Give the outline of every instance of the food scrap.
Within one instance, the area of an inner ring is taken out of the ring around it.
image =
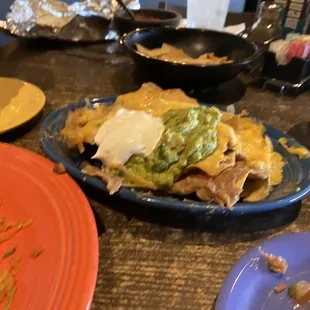
[[[7,258],[11,256],[16,252],[16,248],[14,248],[4,254],[3,257],[3,259]]]
[[[18,224],[17,229],[18,230],[20,230],[29,226],[33,223],[33,219],[31,218],[26,221],[23,221]]]
[[[11,259],[10,264],[12,269],[15,270],[19,267],[22,260],[20,257],[13,256]]]
[[[56,174],[62,174],[66,173],[66,169],[65,167],[62,163],[59,163],[55,164],[53,168],[53,172]]]
[[[231,63],[233,60],[228,60],[227,56],[222,57],[218,57],[213,54],[215,53],[205,53],[196,58],[190,56],[184,52],[184,51],[166,43],[163,43],[161,47],[153,49],[149,49],[139,44],[135,44],[137,49],[140,53],[153,58],[166,61],[170,61],[187,64],[213,65],[220,64]]]
[[[42,254],[43,253],[43,249],[41,248],[35,248],[31,253],[31,257],[35,259],[36,258]]]
[[[17,249],[18,248],[14,247],[9,250],[3,254],[2,258],[4,266],[0,266],[0,303],[5,302],[2,309],[8,310],[12,304],[14,295],[18,284],[16,281],[15,275],[22,259],[16,256]],[[6,242],[10,240],[18,233],[22,230],[28,227],[33,223],[33,219],[31,218],[25,221],[22,221],[18,223],[6,220],[4,217],[0,216],[0,244]],[[4,260],[9,263],[4,263]],[[43,252],[41,250],[40,254]]]
[[[288,266],[287,262],[284,258],[280,256],[276,256],[272,254],[268,254],[263,251],[259,248],[259,250],[263,258],[266,260],[269,270],[276,273],[285,274],[287,270]]]
[[[296,295],[296,293],[297,285],[295,284],[293,284],[289,286],[288,291],[288,296],[291,298],[295,299]]]
[[[285,284],[281,284],[274,287],[274,292],[277,293],[284,292],[282,291],[286,290],[287,286]]]
[[[0,269],[0,303],[4,302],[6,299],[6,302],[3,308],[4,309],[8,310],[11,305],[16,289],[14,274],[13,270],[10,268],[6,268],[8,269]]]
[[[306,148],[302,146],[296,147],[291,146],[290,148],[287,144],[287,142],[288,142],[286,138],[283,137],[278,140],[282,147],[288,152],[294,155],[296,155],[301,159],[305,158],[310,156],[310,151]]]
[[[289,297],[293,299],[294,299],[297,304],[302,305],[307,303],[310,302],[310,283],[306,281],[302,280],[295,284],[293,284],[289,287],[288,292]]]

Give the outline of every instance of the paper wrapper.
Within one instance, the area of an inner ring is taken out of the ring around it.
[[[11,11],[7,15],[5,21],[0,21],[0,30],[3,30],[15,36],[29,38],[45,38],[65,40],[79,42],[93,41],[115,39],[117,36],[115,32],[111,31],[109,25],[115,11],[119,9],[119,6],[115,0],[88,0],[81,2],[76,2],[70,5],[58,0],[15,0],[11,7]],[[124,2],[130,9],[136,9],[140,8],[139,0],[124,0]]]

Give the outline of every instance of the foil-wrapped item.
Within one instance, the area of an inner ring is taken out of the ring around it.
[[[3,30],[15,36],[30,38],[43,38],[58,39],[72,41],[93,41],[114,39],[118,36],[110,28],[110,22],[115,11],[120,8],[116,0],[86,0],[82,2],[76,2],[70,5],[64,2],[57,0],[15,0],[10,9],[5,21],[0,21],[0,30]],[[139,0],[124,0],[124,2],[129,8],[134,9],[140,8]]]

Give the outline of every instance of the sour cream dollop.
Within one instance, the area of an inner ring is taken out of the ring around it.
[[[141,154],[147,156],[154,150],[162,135],[163,134],[164,126],[162,119],[151,115],[143,111],[137,111],[120,108],[116,114],[101,125],[95,137],[95,144],[99,146],[97,151],[93,158],[101,161],[108,166],[120,164],[125,164],[130,158],[133,155]]]

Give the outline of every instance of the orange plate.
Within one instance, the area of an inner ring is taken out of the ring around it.
[[[14,257],[23,259],[16,273],[16,292],[10,310],[85,310],[90,308],[95,286],[98,266],[98,238],[96,226],[92,211],[86,198],[76,183],[67,174],[57,175],[52,171],[54,165],[50,161],[29,151],[6,144],[0,143],[0,188],[1,202],[0,215],[10,221],[17,222],[33,218],[33,224],[17,233],[12,239],[0,245],[0,260],[6,252],[16,247],[16,252],[9,258],[0,261],[0,268],[10,259]],[[44,252],[35,259],[30,257],[33,249],[43,247]]]

